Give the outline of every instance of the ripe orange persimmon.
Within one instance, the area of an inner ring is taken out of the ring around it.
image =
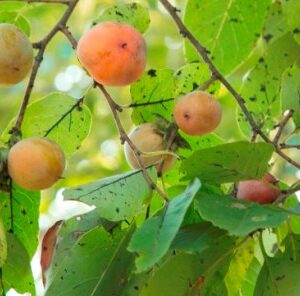
[[[165,150],[165,144],[163,140],[163,136],[157,132],[154,125],[150,123],[145,123],[135,128],[129,135],[130,139],[133,143],[139,150],[141,152],[147,153],[148,152],[156,152]],[[172,155],[163,155],[145,156],[141,155],[140,157],[144,166],[148,166],[152,164],[156,164],[156,168],[159,169],[162,161],[164,161],[162,169],[162,172],[166,172],[170,170],[173,165],[176,161],[176,157]],[[132,168],[137,169],[139,168],[139,165],[133,151],[127,142],[126,142],[124,146],[124,150],[127,162]]]
[[[32,190],[42,190],[51,187],[59,178],[62,174],[65,166],[65,161],[64,154],[58,144],[46,138],[33,137],[21,141],[15,144],[10,150],[8,156],[8,171],[10,176],[14,182],[25,189]]]
[[[122,86],[130,84],[137,80],[143,73],[146,63],[146,45],[143,37],[136,29],[131,26],[114,22],[105,22],[97,25],[83,35],[78,43],[77,52],[78,57],[81,63],[95,80],[101,84],[111,86]]]
[[[0,85],[10,85],[15,84],[23,80],[31,69],[33,61],[33,51],[32,46],[29,40],[25,34],[15,26],[11,24],[3,23],[0,26]]]
[[[221,107],[219,103],[213,96],[208,93],[201,91],[194,91],[180,98],[177,102],[174,109],[174,116],[176,123],[181,130],[187,134],[192,135],[201,135],[209,133],[215,130],[221,121],[222,113]]]
[[[271,203],[275,201],[279,195],[280,191],[278,186],[278,182],[270,173],[266,173],[261,180],[248,180],[239,182],[237,189],[237,198],[256,202],[263,204]]]

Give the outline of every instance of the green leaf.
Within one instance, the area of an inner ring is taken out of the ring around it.
[[[200,186],[200,181],[196,179],[183,193],[175,198],[167,205],[163,215],[159,216],[155,216],[145,221],[143,225],[136,230],[129,245],[128,250],[138,254],[136,261],[137,272],[145,271],[152,267],[156,263],[166,254],[184,218],[184,216],[194,197]]]
[[[224,142],[221,138],[216,135],[212,133],[208,135],[200,136],[202,137],[189,136],[179,132],[180,134],[189,145],[190,145],[191,149],[180,149],[177,153],[182,159],[186,159],[184,158],[190,157],[194,150],[203,149],[216,146],[224,143]],[[180,168],[182,161],[177,161],[174,166],[172,170],[165,173],[164,178],[164,179],[168,184],[173,185],[177,185],[181,183],[185,183],[182,180],[184,176],[184,174],[180,169]]]
[[[53,259],[49,270],[46,274],[46,281],[51,283],[53,279],[53,275],[57,273],[64,258],[69,255],[69,252],[79,239],[85,234],[98,226],[102,226],[105,230],[110,231],[116,226],[116,223],[109,222],[101,218],[97,215],[95,211],[92,211],[88,213],[68,220],[63,223],[59,231],[58,238],[59,236],[59,242],[57,246],[56,245],[55,255]]]
[[[280,87],[282,75],[287,68],[295,63],[300,57],[299,53],[300,49],[298,45],[290,34],[286,34],[269,45],[268,45],[264,54],[258,59],[258,63],[256,65],[247,75],[242,88],[241,93],[246,103],[248,109],[258,124],[264,131],[268,132],[277,122],[277,117],[280,113]],[[238,122],[243,132],[247,135],[252,134],[252,131],[244,115],[239,110],[238,117]]]
[[[216,192],[211,187],[207,187],[199,192],[195,200],[195,205],[203,219],[210,222],[214,225],[228,231],[231,235],[240,236],[244,236],[257,229],[269,227],[276,227],[288,219],[291,214],[290,214],[282,208],[272,205],[261,205],[257,203],[239,200],[233,197]]]
[[[213,246],[198,254],[183,254],[185,253],[174,254],[167,259],[166,262],[156,268],[152,273],[143,288],[139,286],[139,290],[142,290],[139,295],[144,296],[175,296],[187,295],[220,296],[226,295],[226,287],[224,286],[223,279],[226,273],[231,253],[234,251],[234,240],[226,239],[213,245]],[[214,286],[219,293],[217,294],[214,293]],[[223,288],[223,290],[218,290],[219,288]]]
[[[250,54],[263,28],[264,21],[267,10],[272,0],[252,1],[254,0],[226,0],[222,1],[198,0],[188,0],[185,11],[184,22],[188,28],[204,46],[209,51],[209,55],[219,70],[224,74],[231,72],[236,67]],[[185,44],[186,57],[188,61],[192,61],[199,60],[199,55],[187,40]]]
[[[210,79],[211,75],[208,65],[203,63],[191,63],[185,65],[181,68],[176,71],[174,75],[175,77],[175,97],[186,94],[192,91],[199,89],[202,84],[206,82],[206,81]]]
[[[121,4],[115,5],[105,10],[94,22],[94,24],[100,23],[106,21],[115,21],[128,24],[134,27],[142,33],[143,33],[148,29],[150,22],[150,18],[149,13],[147,8],[138,3],[133,2],[128,4]]]
[[[30,292],[32,296],[36,295],[35,290],[34,284],[34,280],[32,274],[30,264],[30,259],[24,247],[21,243],[17,237],[12,234],[8,233],[7,235],[8,247],[8,257],[6,263],[2,268],[2,274],[3,286],[6,293],[10,288],[14,288],[18,293],[22,293]]]
[[[283,11],[286,17],[286,20],[288,24],[289,28],[298,44],[300,44],[300,21],[299,17],[300,11],[300,2],[297,0],[291,0],[287,1],[283,1]]]
[[[274,2],[273,2],[269,10],[269,12],[265,21],[264,29],[263,34],[263,38],[266,43],[266,45],[269,45],[289,32],[286,19],[284,16],[283,10],[282,3],[278,1]]]
[[[0,218],[0,268],[4,265],[7,258],[7,245],[6,232],[2,221]],[[0,288],[1,286],[1,279],[0,281]]]
[[[58,296],[62,295],[66,296],[99,295],[119,295],[126,284],[134,262],[134,255],[129,253],[126,248],[134,227],[132,227],[126,232],[115,231],[112,236],[101,227],[96,227],[79,238],[59,264],[59,266],[56,271],[46,293],[46,296]]]
[[[265,261],[261,271],[258,278],[256,286],[254,296],[272,296],[276,295],[280,296],[291,295],[296,295],[300,294],[300,283],[299,279],[300,265],[299,255],[300,255],[300,236],[291,236],[286,239],[286,249],[284,253],[278,252],[274,258],[264,256]]]
[[[251,294],[248,287],[248,291],[244,288],[245,291],[243,291],[244,284],[247,283],[249,288],[250,287],[254,288],[255,282],[251,282],[250,279],[252,275],[250,271],[253,260],[258,261],[254,256],[255,248],[255,239],[249,239],[245,244],[236,251],[230,263],[229,267],[228,272],[225,278],[225,283],[230,296],[238,296],[242,295],[244,296],[249,295],[253,295],[253,290]],[[252,286],[248,284],[251,283]]]
[[[144,177],[141,171],[131,171],[129,173],[106,178],[89,184],[66,189],[63,193],[66,200],[75,200],[80,201],[92,206],[96,206],[95,210],[99,216],[111,221],[130,220],[142,212],[145,208],[145,204],[150,197],[151,197],[152,191]],[[152,179],[156,183],[156,169],[152,166],[148,171]]]
[[[14,25],[20,29],[22,31],[28,36],[30,36],[31,29],[30,24],[26,18],[21,15],[20,14],[20,13],[13,11],[1,11],[0,14],[0,23],[9,23]]]
[[[135,124],[138,124],[146,122],[152,122],[157,119],[156,114],[159,114],[166,118],[170,120],[172,111],[174,106],[174,90],[175,82],[173,74],[174,74],[173,70],[168,69],[164,69],[158,70],[151,69],[146,72],[137,82],[131,85],[130,89],[132,100],[131,106],[133,107],[132,119]]]
[[[1,216],[6,230],[11,232],[12,231],[18,239],[24,246],[28,254],[28,257],[31,258],[35,252],[38,244],[39,225],[38,224],[39,214],[40,196],[40,192],[34,192],[28,191],[17,186],[18,185],[13,184],[11,196],[7,193],[3,192],[0,193],[0,216]]]
[[[262,266],[258,260],[257,258],[253,258],[252,262],[251,263],[248,268],[246,277],[241,289],[241,295],[246,296],[253,296],[254,294],[255,287],[257,280],[259,274],[262,267]]]
[[[181,229],[176,236],[172,244],[171,249],[182,251],[186,253],[196,253],[194,252],[200,253],[207,249],[211,246],[217,244],[221,240],[222,240],[227,236],[227,232],[213,226],[209,223],[204,222],[200,224],[195,224],[186,226]]]
[[[288,222],[290,228],[294,233],[299,234],[300,234],[300,217],[298,216],[293,216],[295,215],[291,216]],[[295,194],[286,199],[284,203],[284,207],[288,208],[294,208],[298,206],[299,206],[299,201],[296,195]]]
[[[29,105],[26,111],[22,127],[22,137],[26,138],[35,136],[40,137],[47,137],[53,140],[61,146],[66,156],[70,156],[77,150],[78,150],[83,140],[88,136],[91,125],[91,114],[87,106],[83,105],[81,101],[75,99],[64,93],[53,93]],[[9,133],[8,133],[14,122],[14,119],[2,135],[2,141],[6,143],[9,138]]]
[[[289,109],[294,111],[293,115],[293,119],[296,126],[298,129],[300,126],[300,68],[296,66],[294,66],[289,68],[284,72],[282,80],[281,89],[281,97],[282,111],[288,110]]]
[[[270,144],[262,143],[234,142],[196,151],[188,158],[182,162],[181,169],[186,175],[183,179],[192,179],[197,177],[204,182],[218,184],[232,182],[249,179],[256,179],[261,178],[268,168],[268,164],[273,152],[273,148]]]

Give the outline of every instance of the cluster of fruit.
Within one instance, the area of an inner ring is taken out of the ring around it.
[[[15,183],[24,188],[30,190],[42,190],[50,187],[59,179],[63,172],[65,165],[64,153],[57,143],[49,139],[41,137],[34,137],[22,140],[17,143],[9,150],[7,162],[8,169],[8,173]],[[33,62],[33,51],[32,46],[27,36],[15,26],[11,24],[3,23],[0,26],[0,48],[2,49],[0,53],[0,86],[7,86],[16,84],[24,79],[31,69]]]
[[[82,36],[77,46],[77,56],[82,65],[97,83],[109,86],[123,86],[131,84],[140,78],[144,71],[146,64],[146,46],[143,36],[134,28],[128,25],[112,22],[105,22],[95,26]],[[65,164],[64,155],[59,146],[51,140],[43,138],[29,138],[19,142],[10,149],[8,157],[8,171],[10,176],[18,185],[29,190],[38,190],[50,187],[57,181],[63,172]],[[173,111],[174,125],[185,134],[196,136],[200,136],[214,131],[221,121],[222,111],[220,104],[211,94],[203,91],[194,91],[183,96],[177,100]],[[0,53],[0,85],[7,85],[15,84],[24,79],[31,68],[33,60],[33,53],[31,44],[26,35],[13,25],[7,24],[0,24],[0,48],[6,49]],[[164,131],[158,130],[156,123],[144,123],[133,130],[129,135],[131,142],[136,146],[140,153],[140,160],[143,166],[156,165],[157,169],[165,172],[169,170],[176,161],[175,151],[168,147],[168,139]],[[264,203],[274,201],[277,197],[279,192],[276,180],[268,173],[262,180],[251,180],[238,183],[237,197]],[[124,146],[125,155],[128,163],[133,169],[138,169],[139,165],[135,154],[127,141]]]

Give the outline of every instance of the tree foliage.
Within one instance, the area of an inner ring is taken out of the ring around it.
[[[0,290],[4,296],[12,287],[19,293],[29,292],[32,296],[37,295],[34,270],[30,265],[40,239],[41,193],[28,191],[14,184],[7,174],[6,155],[10,147],[20,139],[34,137],[46,137],[58,143],[63,150],[70,165],[63,180],[46,193],[53,196],[62,187],[64,202],[75,201],[91,206],[91,212],[63,221],[58,230],[49,269],[43,271],[46,296],[72,295],[175,296],[189,295],[248,296],[300,295],[299,273],[300,231],[300,206],[295,194],[300,188],[296,176],[300,168],[298,159],[300,115],[300,0],[228,0],[224,1],[198,0],[175,1],[176,7],[167,0],[154,0],[107,4],[97,3],[90,9],[80,0],[0,1],[0,23],[13,23],[31,39],[35,52],[35,59],[27,82],[11,88],[0,88],[2,100],[12,100],[0,120],[2,125],[0,171]],[[127,88],[108,88],[98,83],[81,70],[76,57],[77,41],[85,30],[105,21],[113,21],[131,25],[144,35],[148,48],[149,60],[144,74]],[[138,125],[147,122],[156,123],[159,131],[163,131],[168,150],[178,143],[173,151],[179,159],[170,171],[160,176],[155,166],[129,171],[122,153],[105,158],[93,162],[93,168],[77,174],[77,168],[89,162],[83,156],[92,145],[96,151],[100,140],[109,139],[118,145],[131,142],[127,131],[133,124]],[[196,90],[204,90],[214,95],[222,104],[223,118],[220,126],[214,133],[196,137],[186,135],[174,125],[173,111],[177,98]],[[262,178],[269,170],[279,178],[280,194],[274,203],[266,205],[236,199],[236,189],[239,181]],[[73,77],[74,89],[54,90],[47,80],[72,63],[77,65],[64,73],[65,77]],[[181,46],[174,60],[170,48],[177,46]],[[39,33],[34,32],[37,26],[41,27]],[[122,160],[115,165],[118,156]]]

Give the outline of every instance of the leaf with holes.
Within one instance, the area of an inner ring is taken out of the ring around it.
[[[270,144],[262,143],[234,142],[196,151],[188,158],[182,161],[181,169],[185,174],[184,180],[191,179],[197,177],[204,182],[216,184],[235,182],[241,180],[261,178],[268,168],[268,164],[273,152],[273,148]]]
[[[211,75],[208,65],[203,63],[191,63],[185,65],[176,71],[174,75],[175,77],[175,97],[186,94],[192,91],[199,89],[206,82],[210,79]]]
[[[30,104],[26,110],[22,127],[22,137],[26,138],[34,136],[43,137],[47,137],[53,140],[59,144],[67,156],[71,156],[80,146],[82,142],[89,134],[92,119],[91,114],[87,106],[83,105],[81,101],[75,99],[66,94],[60,93],[53,93],[31,104]],[[13,120],[1,137],[5,143],[9,138],[9,131],[15,121]]]
[[[174,106],[174,89],[175,85],[174,74],[173,70],[168,69],[164,69],[158,70],[151,69],[146,72],[137,82],[131,85],[130,90],[132,100],[131,105],[133,108],[132,119],[135,124],[138,124],[146,122],[152,122],[157,119],[156,114],[160,114],[167,119],[170,120],[172,111]]]
[[[31,258],[35,252],[38,244],[39,225],[38,224],[39,214],[40,196],[40,192],[31,192],[21,188],[16,185],[13,185],[11,193],[11,197],[8,193],[2,192],[0,194],[0,202],[1,206],[0,211],[0,216],[1,216],[6,230],[14,233],[18,240],[22,242],[28,254],[28,257]]]
[[[61,296],[104,295],[119,295],[126,284],[134,263],[134,255],[129,253],[126,249],[128,243],[131,237],[134,227],[132,226],[127,231],[122,231],[116,230],[111,234],[105,231],[102,226],[98,226],[84,234],[79,238],[58,264],[55,272],[46,292],[46,296]]]
[[[201,0],[188,0],[185,11],[184,22],[188,28],[203,45],[208,51],[210,57],[220,71],[224,74],[231,72],[236,66],[242,63],[245,58],[250,54],[263,29],[264,19],[271,0],[263,0],[259,1],[247,0],[225,0],[221,1]],[[199,55],[188,41],[185,41],[186,58],[190,61],[199,60]]]
[[[298,129],[300,126],[300,68],[296,66],[293,66],[286,70],[283,75],[281,87],[281,99],[282,111],[289,110],[287,109],[292,110],[294,111],[293,115],[293,119],[296,126]]]
[[[152,191],[140,170],[129,172],[129,173],[106,178],[89,184],[66,189],[63,193],[65,199],[70,200],[77,200],[96,207],[95,211],[97,212],[99,216],[108,220],[113,221],[130,220],[142,212],[145,208],[145,204],[150,197],[151,197]],[[148,171],[154,183],[156,180],[156,169],[152,166]]]
[[[283,11],[285,15],[288,26],[298,44],[300,44],[300,21],[299,17],[300,11],[300,2],[297,0],[291,0],[287,1],[283,1],[282,3],[283,7]]]
[[[277,122],[276,118],[280,113],[280,88],[281,78],[285,70],[299,59],[299,47],[290,34],[286,34],[266,47],[266,51],[258,60],[258,62],[248,75],[244,82],[241,92],[242,95],[245,100],[247,107],[260,127],[261,125],[263,131],[269,131]],[[238,117],[238,122],[244,134],[251,135],[252,131],[244,115],[239,110]]]
[[[150,22],[150,18],[148,10],[143,6],[141,4],[137,3],[122,4],[120,3],[109,8],[104,11],[93,23],[96,24],[106,21],[116,21],[122,23],[128,24],[134,27],[142,33],[143,33],[148,29]]]

